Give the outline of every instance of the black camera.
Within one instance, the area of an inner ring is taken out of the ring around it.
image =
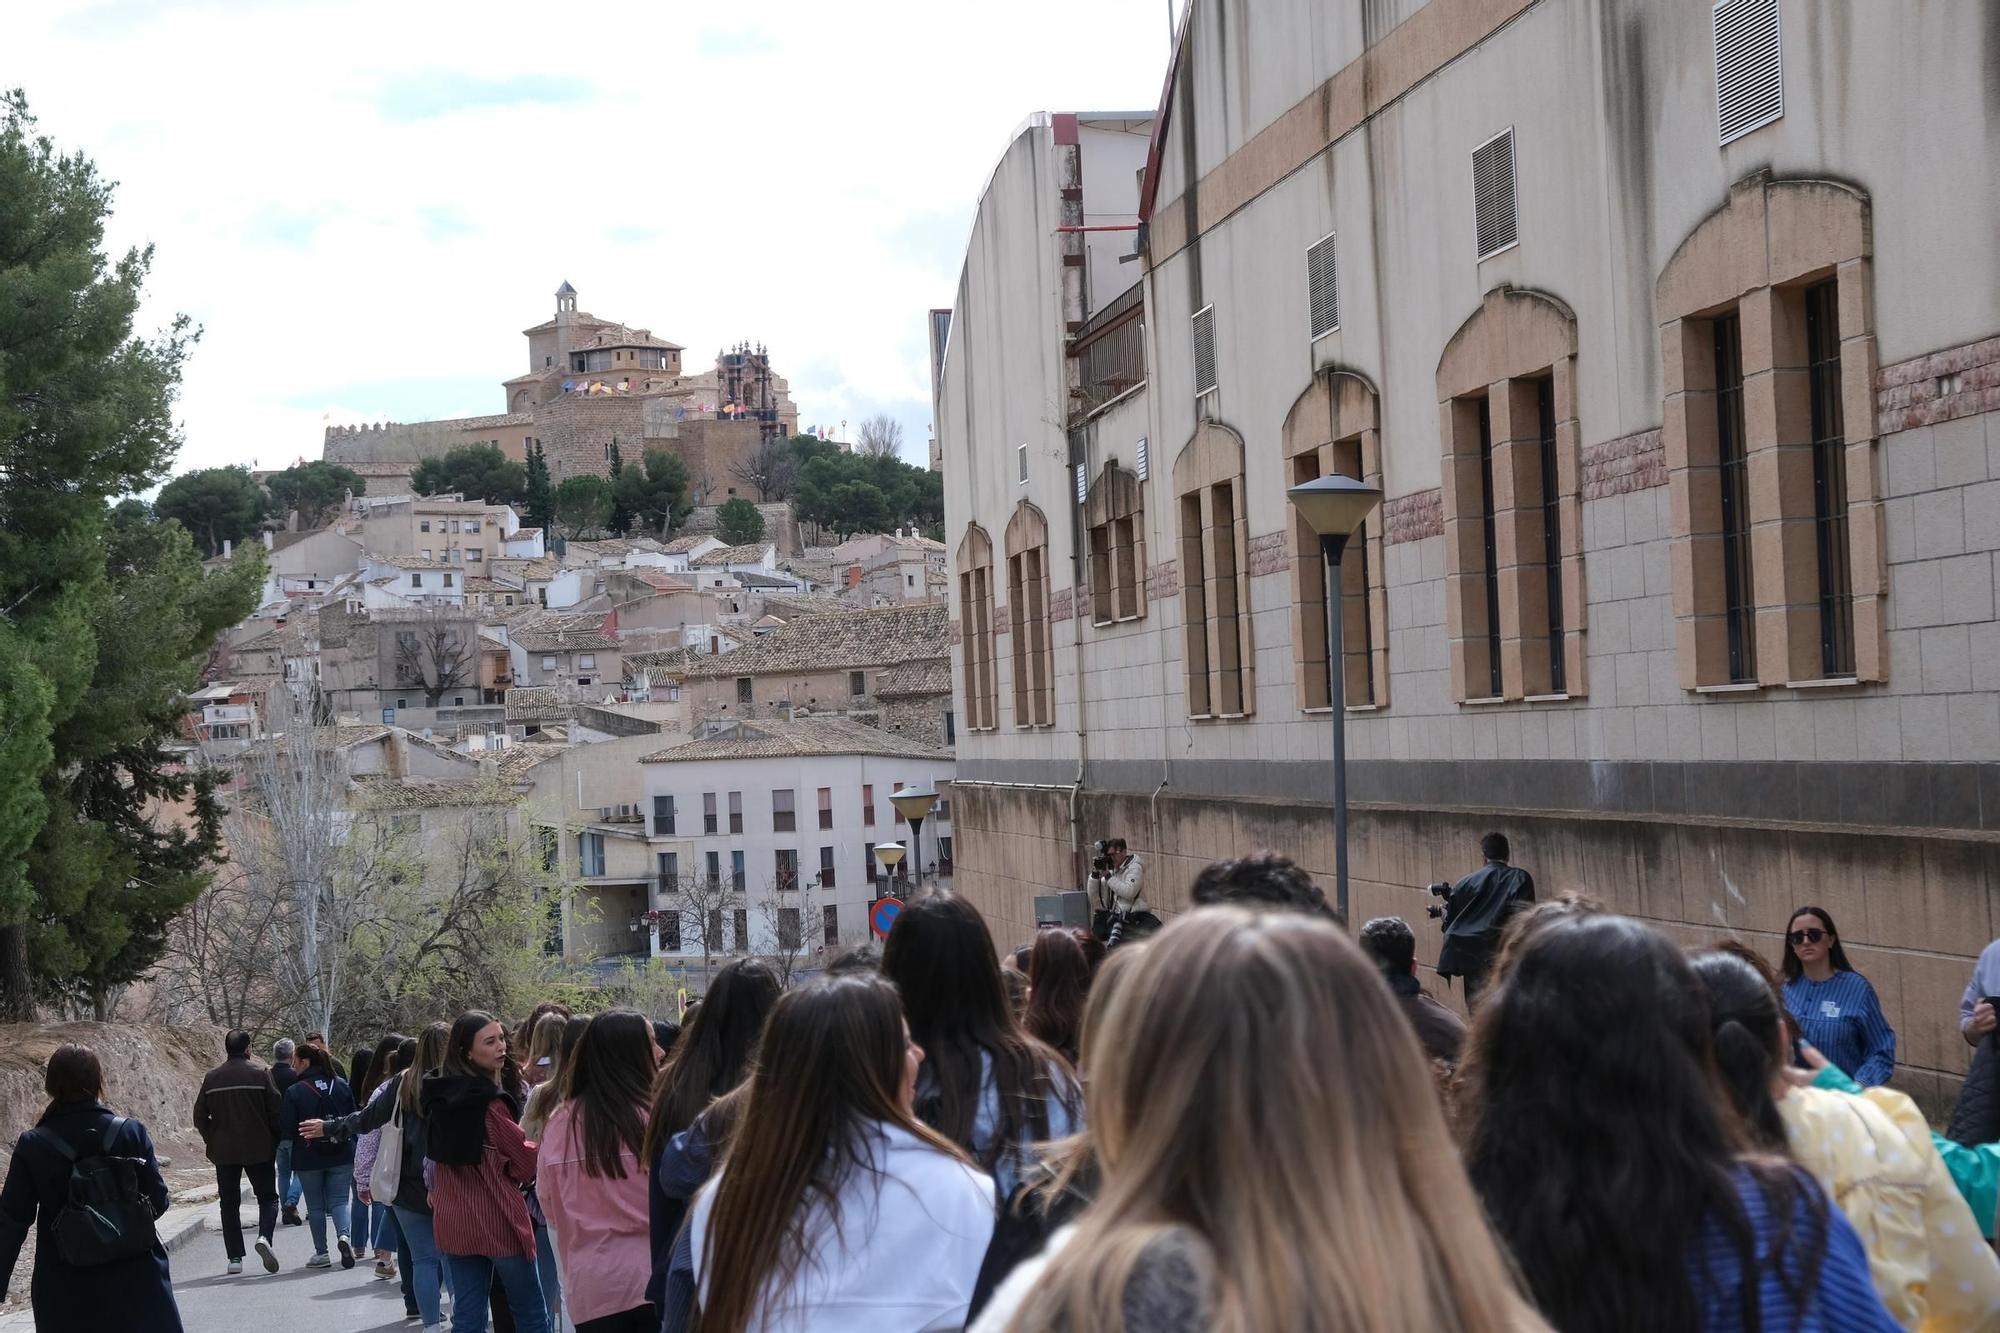
[[[1093,845],[1093,858],[1091,864],[1091,874],[1101,876],[1108,875],[1116,871],[1116,862],[1111,850],[1112,844],[1110,840],[1098,840]]]
[[[1451,890],[1451,885],[1446,882],[1434,882],[1427,886],[1428,893],[1434,897],[1442,899],[1447,898]],[[1444,905],[1432,903],[1426,906],[1427,916],[1432,919],[1440,919],[1445,915],[1446,909]]]

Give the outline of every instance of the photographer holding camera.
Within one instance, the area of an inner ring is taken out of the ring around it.
[[[1493,831],[1482,838],[1481,849],[1487,863],[1448,888],[1442,884],[1430,885],[1431,894],[1445,898],[1445,906],[1428,908],[1432,917],[1443,916],[1444,939],[1436,969],[1440,976],[1462,978],[1468,1010],[1476,1006],[1499,945],[1502,929],[1513,912],[1535,901],[1533,876],[1509,863],[1510,848],[1506,836]]]
[[[1127,938],[1137,938],[1159,928],[1159,919],[1144,907],[1141,883],[1144,863],[1128,849],[1124,838],[1111,838],[1095,842],[1088,887],[1094,906],[1093,933],[1112,948]]]

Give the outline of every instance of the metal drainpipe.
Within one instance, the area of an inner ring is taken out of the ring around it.
[[[1067,402],[1078,402],[1082,368],[1070,345],[1087,320],[1089,303],[1084,281],[1087,259],[1080,142],[1072,124],[1054,134],[1059,190],[1059,242],[1062,312],[1065,345],[1064,376]],[[1085,779],[1088,757],[1087,697],[1085,687],[1085,650],[1078,611],[1086,592],[1083,505],[1075,490],[1076,469],[1082,467],[1088,479],[1088,445],[1079,443],[1075,430],[1065,430],[1067,468],[1064,481],[1070,515],[1072,594],[1070,612],[1076,696],[1077,769],[1070,787],[1069,819],[1072,854],[1072,885],[1085,883],[1084,835],[1080,819],[1080,793]]]

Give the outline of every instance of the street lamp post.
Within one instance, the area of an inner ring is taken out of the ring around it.
[[[884,868],[886,878],[893,882],[895,868],[902,860],[906,852],[901,844],[896,842],[883,842],[875,845],[874,854]],[[878,887],[877,897],[886,896],[885,891]]]
[[[899,814],[912,828],[912,850],[915,881],[914,895],[920,895],[922,888],[923,856],[921,837],[922,825],[935,807],[938,795],[933,786],[905,787],[892,793],[891,802]]]
[[[1318,535],[1326,569],[1330,699],[1333,727],[1333,798],[1335,810],[1336,909],[1344,925],[1348,914],[1348,825],[1344,723],[1343,606],[1341,592],[1341,559],[1347,542],[1382,499],[1382,491],[1359,480],[1341,475],[1328,475],[1290,488],[1286,493],[1299,514]]]

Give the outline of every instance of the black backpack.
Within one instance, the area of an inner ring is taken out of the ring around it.
[[[40,1135],[71,1164],[68,1199],[56,1216],[54,1227],[57,1250],[65,1261],[74,1267],[93,1267],[150,1252],[156,1244],[155,1214],[141,1181],[142,1159],[112,1155],[112,1147],[128,1119],[118,1116],[109,1121],[99,1151],[82,1156],[56,1133]]]

